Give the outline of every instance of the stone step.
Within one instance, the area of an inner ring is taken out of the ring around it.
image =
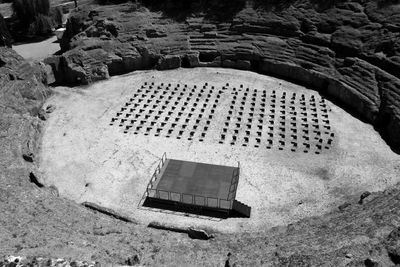
[[[244,217],[250,218],[251,211],[251,207],[248,206],[237,200],[234,200],[232,210],[233,208],[234,213],[236,213]]]

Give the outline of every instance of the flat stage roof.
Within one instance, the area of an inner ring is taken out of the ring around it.
[[[161,177],[155,187],[158,190],[165,190],[165,191],[209,197],[223,199],[227,199],[228,197],[234,171],[237,167],[226,166],[192,162],[172,159],[167,159],[166,163],[161,171]]]

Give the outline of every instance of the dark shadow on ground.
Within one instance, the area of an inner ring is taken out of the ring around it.
[[[146,198],[142,206],[147,207],[159,209],[160,211],[165,210],[173,211],[179,213],[191,214],[210,217],[222,219],[233,218],[243,218],[247,217],[239,213],[232,210],[228,212],[227,210],[209,208],[207,207],[203,207],[192,205],[171,201],[152,198]]]
[[[20,45],[28,44],[37,43],[44,41],[55,35],[51,34],[50,35],[44,36],[26,36],[18,40],[15,40],[13,44],[13,46]]]

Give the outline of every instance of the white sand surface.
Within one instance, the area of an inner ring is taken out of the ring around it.
[[[283,150],[279,150],[279,136],[275,124],[274,143],[270,149],[266,148],[267,135],[263,131],[261,147],[254,147],[256,138],[252,129],[250,145],[244,147],[240,143],[232,145],[228,142],[219,145],[222,126],[230,108],[233,86],[241,95],[247,87],[250,93],[266,90],[269,97],[274,89],[279,98],[285,91],[288,96],[304,94],[307,101],[313,96],[320,102],[321,96],[316,92],[282,80],[249,72],[226,69],[202,68],[198,69],[180,69],[160,72],[156,71],[136,72],[80,88],[56,87],[56,93],[45,103],[56,106],[45,127],[39,165],[45,178],[45,184],[57,186],[61,196],[80,202],[90,201],[116,210],[145,224],[154,221],[164,222],[180,226],[192,226],[209,227],[223,232],[244,231],[257,231],[271,227],[290,223],[305,217],[323,214],[343,203],[347,195],[382,190],[400,181],[400,157],[391,151],[372,126],[361,122],[330,102],[326,101],[330,123],[329,133],[334,133],[333,142],[316,154],[318,141],[310,141],[311,147],[306,154],[301,139],[296,152],[291,152],[289,131],[284,140]],[[164,151],[171,158],[232,166],[240,162],[241,172],[236,199],[252,207],[251,218],[232,218],[221,220],[209,220],[143,209],[137,206]],[[117,125],[110,125],[111,120],[145,82],[180,84],[197,85],[199,91],[205,82],[218,89],[229,83],[216,108],[217,112],[211,120],[210,128],[203,142],[199,142],[198,132],[193,140],[177,139],[175,132],[170,138],[155,136],[153,132],[146,136],[141,132],[135,135],[133,129],[124,134],[124,128]],[[235,105],[234,114],[239,112],[239,105]],[[240,134],[244,134],[246,128],[240,128]],[[297,120],[298,131],[303,130]],[[288,115],[286,124],[291,124]],[[263,130],[269,125],[266,121]],[[238,90],[242,84],[244,90]]]

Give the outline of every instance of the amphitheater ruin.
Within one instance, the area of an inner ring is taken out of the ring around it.
[[[292,1],[241,0],[136,0],[80,0],[77,7],[69,0],[0,0],[0,221],[0,266],[96,266],[100,265],[160,266],[398,266],[400,260],[400,3],[392,0]]]
[[[314,91],[282,80],[245,71],[212,68],[163,71],[145,71],[119,76],[85,87],[72,89],[57,86],[56,93],[45,104],[59,107],[50,117],[45,128],[40,166],[47,185],[55,185],[60,191],[61,195],[79,202],[92,202],[117,211],[147,224],[154,221],[171,224],[182,227],[189,225],[208,227],[224,232],[241,231],[254,231],[273,226],[287,224],[306,217],[322,214],[343,201],[347,195],[361,191],[383,189],[399,181],[399,171],[394,167],[399,157],[389,149],[371,126],[358,120]],[[185,185],[184,175],[178,176],[180,165],[168,171],[174,175],[175,179],[160,181],[162,165],[158,166],[165,152],[168,159],[234,167],[240,165],[240,175],[235,190],[235,199],[251,208],[251,216],[220,217],[188,210],[170,209],[144,205],[147,196],[208,207],[233,204],[223,204],[222,200],[208,200],[207,204],[205,198],[219,196],[226,200],[232,171],[226,181],[205,178],[199,184],[197,179],[206,173],[205,169],[187,166],[195,179]],[[196,198],[192,195],[201,189],[211,193]],[[178,192],[175,196],[167,191],[183,187],[182,195]],[[156,168],[160,168],[154,178],[154,187],[148,185]],[[375,162],[375,166],[370,165],[371,160]]]

